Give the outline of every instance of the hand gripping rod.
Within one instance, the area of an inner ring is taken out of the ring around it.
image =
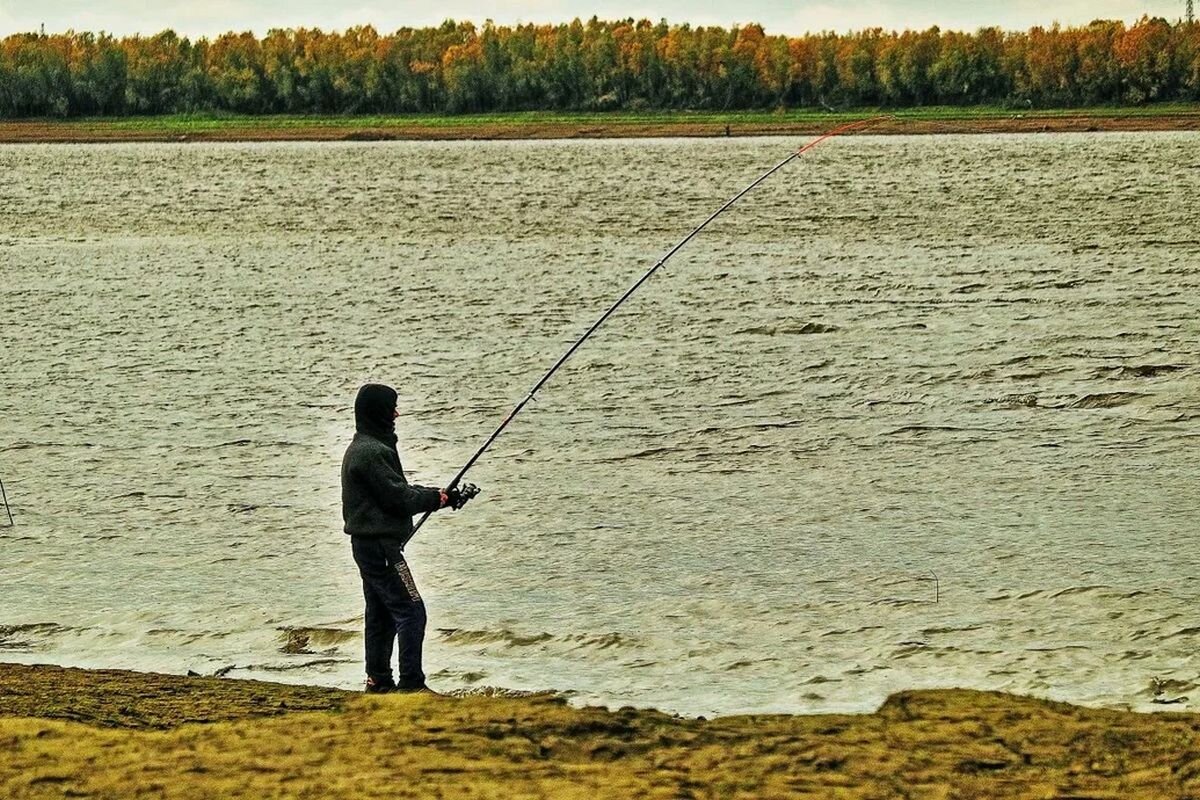
[[[508,414],[482,445],[459,471],[444,489],[455,488],[468,471],[488,449],[513,420],[535,396],[542,387],[605,321],[656,272],[672,257],[707,226],[744,196],[786,165],[826,140],[843,133],[867,128],[891,116],[881,116],[840,125],[808,143],[782,160],[740,191],[689,233],[656,262],[605,311],[571,346],[549,369],[524,397]],[[412,536],[416,533],[433,512],[426,512],[414,526]]]

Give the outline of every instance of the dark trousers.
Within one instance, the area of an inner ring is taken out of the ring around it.
[[[392,684],[391,660],[394,643],[398,641],[398,678],[396,685],[401,689],[414,689],[424,686],[425,676],[422,669],[422,647],[426,624],[425,607],[405,560],[398,539],[351,537],[354,558],[361,575],[365,600],[365,650],[366,672],[375,684]]]

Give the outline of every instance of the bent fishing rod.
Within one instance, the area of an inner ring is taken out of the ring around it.
[[[828,139],[851,131],[864,129],[892,116],[886,115],[853,122],[836,127],[793,152],[741,190],[690,232],[661,257],[596,320],[549,369],[524,397],[508,414],[482,445],[459,471],[444,489],[448,491],[456,487],[465,475],[537,393],[567,361],[595,332],[606,320],[673,256],[706,227],[744,196],[785,166]],[[432,513],[427,511],[415,525],[410,536],[415,535]]]

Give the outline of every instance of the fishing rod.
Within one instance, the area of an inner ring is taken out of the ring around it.
[[[514,407],[482,445],[459,471],[444,490],[454,489],[469,470],[490,447],[511,422],[535,396],[542,387],[604,322],[657,271],[673,256],[706,227],[744,196],[788,164],[823,142],[840,134],[869,127],[885,119],[891,119],[891,114],[852,122],[836,127],[793,152],[741,190],[690,232],[657,261],[586,330],[537,382],[524,398]],[[426,512],[415,525],[410,536],[415,534],[433,512]]]
[[[7,527],[15,527],[15,522],[12,515],[11,509],[9,505],[2,481],[0,479],[0,499],[2,499],[8,517],[9,523]]]

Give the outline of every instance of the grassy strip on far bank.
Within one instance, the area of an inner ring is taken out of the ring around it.
[[[1200,104],[1165,104],[1126,108],[1102,107],[1081,109],[1019,110],[994,107],[933,107],[895,111],[864,109],[849,111],[645,112],[528,112],[452,115],[383,115],[329,116],[193,114],[119,118],[45,119],[0,121],[0,142],[205,141],[585,138],[667,136],[730,136],[819,133],[847,121],[881,115],[887,117],[870,131],[874,133],[914,133],[1031,132],[1112,130],[1200,130]]]

